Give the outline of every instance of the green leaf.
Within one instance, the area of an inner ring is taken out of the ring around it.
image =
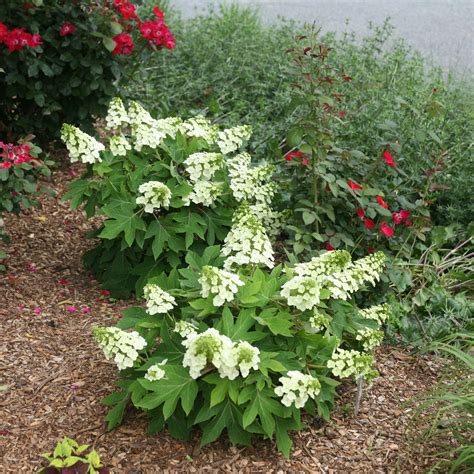
[[[274,335],[283,335],[288,337],[292,337],[293,335],[290,329],[294,326],[293,319],[291,314],[285,311],[279,311],[275,308],[267,308],[258,315],[259,316],[253,315],[254,319],[260,324],[268,327]]]
[[[147,409],[153,409],[164,403],[163,408],[163,414],[166,420],[172,415],[176,408],[178,401],[181,400],[181,405],[185,413],[188,415],[193,407],[194,401],[198,392],[198,386],[196,381],[190,377],[188,370],[181,366],[168,365],[164,364],[163,368],[166,374],[165,378],[157,381],[151,382],[142,378],[139,381],[142,386],[153,393],[145,396],[136,406]]]
[[[273,435],[275,428],[275,422],[274,415],[283,416],[285,415],[284,408],[281,403],[274,398],[276,396],[273,390],[266,388],[260,391],[254,383],[253,385],[245,387],[241,392],[238,399],[239,405],[250,402],[247,406],[243,415],[243,428],[246,428],[253,423],[257,416],[258,416],[263,429],[266,435],[271,438]]]
[[[115,48],[116,47],[116,43],[109,37],[104,37],[102,40],[104,45],[108,51],[112,52]]]
[[[107,422],[107,430],[110,431],[117,426],[121,424],[126,406],[128,398],[118,403],[115,407],[110,410],[105,418]]]
[[[117,206],[117,201],[103,208],[103,213],[112,218],[105,221],[103,230],[98,236],[105,239],[114,239],[123,231],[125,235],[125,241],[129,247],[133,244],[137,230],[146,230],[146,224],[134,211],[135,205],[121,202]]]

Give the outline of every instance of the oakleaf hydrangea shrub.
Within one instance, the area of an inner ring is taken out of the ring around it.
[[[90,128],[94,117],[105,113],[109,100],[118,93],[118,87],[123,83],[130,83],[138,64],[146,63],[159,49],[175,47],[175,40],[164,19],[164,14],[158,7],[152,8],[137,2],[129,2],[124,0],[76,1],[36,0],[32,2],[20,2],[16,0],[1,0],[0,5],[0,70],[2,74],[2,86],[0,90],[0,130],[6,130],[15,138],[21,134],[34,133],[43,144],[56,138],[62,123],[66,122]]]
[[[272,180],[273,167],[268,165],[252,166],[250,155],[241,150],[252,134],[250,127],[244,125],[222,130],[201,116],[184,120],[178,117],[154,118],[137,102],[132,102],[126,107],[120,98],[111,100],[101,141],[70,124],[64,124],[61,130],[61,137],[67,148],[72,162],[80,161],[86,165],[86,173],[71,184],[65,198],[70,200],[73,208],[83,205],[88,216],[100,215],[104,217],[103,225],[91,235],[102,242],[85,256],[85,264],[114,296],[127,297],[134,291],[140,293],[150,278],[186,265],[186,258],[190,251],[203,252],[209,246],[222,243],[228,266],[248,263],[257,257],[258,263],[270,265],[273,260],[269,236],[277,236],[286,213],[273,211],[270,206],[276,188]],[[224,273],[217,278],[226,278]]]
[[[106,397],[103,402],[112,408],[107,416],[109,430],[121,423],[124,411],[129,403],[149,416],[149,433],[155,433],[166,428],[175,437],[186,440],[195,429],[201,430],[201,445],[207,445],[225,432],[233,444],[250,445],[253,435],[276,440],[277,448],[288,457],[293,443],[288,432],[303,429],[302,412],[329,420],[339,380],[346,378],[371,380],[378,375],[374,368],[374,348],[382,342],[382,326],[390,314],[387,304],[359,309],[354,302],[353,295],[376,284],[384,268],[384,254],[379,252],[353,262],[348,251],[341,250],[323,253],[307,262],[291,266],[278,265],[247,248],[235,249],[234,259],[225,258],[225,245],[208,247],[202,255],[188,253],[189,266],[149,280],[144,295],[146,306],[127,308],[116,327],[94,329],[97,341],[108,359],[113,359],[120,371],[118,385],[121,390]],[[233,230],[244,235],[248,232],[260,239],[250,210],[239,210],[235,214],[246,212],[247,217],[234,222]]]

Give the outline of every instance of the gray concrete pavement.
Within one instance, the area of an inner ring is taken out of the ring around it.
[[[405,38],[408,43],[447,70],[455,69],[461,75],[474,73],[474,0],[303,0],[237,0],[242,5],[259,7],[266,22],[271,22],[282,16],[304,22],[316,22],[325,31],[344,31],[346,27],[346,20],[349,19],[349,28],[362,35],[367,32],[367,25],[370,20],[381,25],[385,18],[390,17],[396,29],[396,35]],[[208,5],[221,3],[211,0],[169,0],[172,6],[180,9],[185,17],[193,16],[205,12]],[[232,0],[223,1],[232,4]]]

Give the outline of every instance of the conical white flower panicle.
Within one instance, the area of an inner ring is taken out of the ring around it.
[[[67,124],[63,124],[61,131],[61,138],[69,152],[71,162],[81,161],[84,163],[88,163],[92,164],[97,162],[101,162],[100,152],[106,149],[104,145],[91,136],[83,132],[77,127]]]
[[[243,340],[235,343],[229,338],[221,334],[215,328],[211,328],[200,334],[192,333],[188,335],[183,344],[187,349],[183,359],[183,366],[189,368],[190,376],[195,379],[202,375],[203,371],[210,366],[216,367],[221,378],[228,378],[233,381],[241,373],[242,377],[247,377],[251,369],[258,370],[260,361],[259,350]]]
[[[348,350],[337,348],[332,357],[327,363],[327,367],[330,368],[334,376],[341,378],[353,376],[357,378],[361,376],[367,377],[367,376],[371,377],[374,373],[373,367],[374,363],[374,357],[370,354],[365,353],[354,350]]]
[[[223,185],[220,183],[214,183],[207,181],[198,181],[192,184],[193,188],[189,194],[183,198],[185,205],[189,206],[191,202],[197,204],[201,204],[208,207],[213,206],[218,197],[222,195]]]
[[[176,301],[174,297],[164,290],[158,285],[149,283],[144,288],[144,298],[146,299],[147,313],[151,315],[158,314],[163,314],[171,311],[176,304]]]
[[[209,144],[213,144],[217,137],[218,127],[210,123],[204,116],[198,116],[185,121],[182,126],[182,129],[185,135],[190,138],[199,138],[205,140]]]
[[[178,333],[182,338],[186,338],[190,335],[196,333],[196,327],[190,322],[182,320],[175,322],[174,332]]]
[[[369,282],[373,284],[378,280],[383,269],[385,256],[382,251],[351,263],[349,252],[342,250],[329,252],[313,259],[309,262],[296,265],[291,271],[294,275],[283,285],[281,295],[286,297],[289,305],[294,306],[303,311],[314,308],[319,302],[319,296],[322,289],[328,289],[332,298],[345,300],[349,298],[351,294],[361,289],[365,282]]]
[[[139,186],[139,192],[141,195],[136,199],[136,203],[144,206],[144,211],[147,213],[152,213],[156,210],[162,208],[168,209],[171,199],[171,190],[164,184],[158,181],[150,181]]]
[[[249,265],[247,264],[262,265],[272,269],[274,262],[274,258],[271,243],[262,224],[251,211],[247,203],[243,203],[235,213],[232,227],[225,239],[222,251],[222,255],[227,257],[225,264],[226,271],[234,266]]]
[[[111,136],[109,142],[110,146],[110,150],[114,156],[125,156],[129,150],[133,149],[125,136],[121,135]]]
[[[235,127],[218,132],[217,137],[217,144],[219,148],[223,154],[227,154],[235,151],[242,147],[244,143],[249,139],[252,133],[251,126],[246,125]]]
[[[202,287],[201,293],[202,297],[206,298],[211,294],[213,297],[213,302],[214,306],[221,306],[228,302],[233,301],[234,297],[238,290],[239,286],[243,286],[244,284],[237,274],[210,266],[204,266],[199,281]]]
[[[189,178],[192,182],[203,181],[209,181],[214,176],[215,172],[223,167],[224,161],[223,155],[219,153],[198,152],[190,155],[184,162],[186,170],[189,174]]]
[[[277,396],[282,397],[281,403],[289,408],[294,402],[295,408],[303,408],[310,397],[313,399],[320,393],[321,387],[320,383],[318,379],[308,374],[303,374],[301,371],[288,371],[286,376],[279,378],[281,386],[277,386],[274,390]]]
[[[365,351],[371,351],[376,347],[380,346],[383,341],[384,337],[384,332],[376,329],[365,328],[367,329],[359,329],[356,335],[356,340],[361,341],[363,347]]]
[[[99,327],[94,327],[93,332],[96,340],[102,349],[107,360],[109,360],[113,358],[119,370],[124,370],[133,366],[139,355],[139,351],[143,350],[147,345],[145,340],[139,333],[134,331],[128,332],[122,330],[116,327],[105,328]]]
[[[233,195],[238,202],[243,201],[270,204],[277,188],[275,183],[269,182],[274,172],[274,165],[263,165],[255,167],[250,167],[251,162],[251,158],[249,154],[245,152],[228,159],[227,162],[230,180],[230,185]]]
[[[123,126],[127,126],[130,122],[130,119],[124,105],[122,100],[118,97],[114,97],[111,101],[109,105],[108,112],[105,118],[106,124],[107,129],[112,130],[119,128]]]
[[[362,288],[367,281],[373,285],[380,279],[380,275],[383,269],[385,261],[385,256],[381,251],[364,258],[360,259],[348,266],[342,271],[336,272],[327,277],[326,286],[330,291],[333,298],[345,300],[349,298],[351,294]]]
[[[152,126],[155,125],[156,121],[143,106],[139,103],[135,101],[131,101],[129,104],[128,113],[128,123],[133,126],[148,125]]]
[[[381,325],[387,321],[390,316],[391,312],[390,306],[387,304],[383,304],[374,306],[364,309],[358,311],[363,318],[377,321]]]

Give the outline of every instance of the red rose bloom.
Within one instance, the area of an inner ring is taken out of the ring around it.
[[[388,150],[385,150],[383,153],[383,158],[386,163],[390,166],[395,167],[396,165],[396,163],[394,161],[392,156]]]
[[[332,251],[336,249],[328,242],[327,242],[325,247],[327,251]]]
[[[162,19],[163,19],[165,15],[158,7],[154,7],[153,10],[154,13],[157,18]]]
[[[358,208],[356,212],[358,217],[361,219],[365,216],[365,213],[363,209],[362,208]]]
[[[395,224],[399,225],[402,221],[402,218],[400,214],[400,213],[393,212],[392,214],[392,218]]]
[[[385,202],[381,196],[377,196],[376,200],[378,204],[386,209],[390,208],[389,207],[389,205]]]
[[[119,12],[123,19],[127,21],[131,19],[136,19],[138,18],[135,12],[136,9],[134,5],[126,1],[122,0],[114,0],[114,4],[117,11]]]
[[[389,237],[393,236],[394,232],[394,229],[388,225],[387,224],[386,222],[382,222],[380,226],[380,230],[382,234],[388,237]]]
[[[77,29],[78,28],[68,22],[64,22],[60,29],[59,35],[63,37],[66,36],[67,36],[74,33]]]
[[[406,221],[410,216],[410,211],[406,210],[400,210],[399,214],[400,214],[402,221]]]
[[[123,54],[128,55],[132,54],[134,46],[133,39],[131,36],[125,33],[122,33],[112,38],[116,45],[115,49],[113,50],[113,54]]]
[[[373,229],[375,226],[375,224],[373,220],[369,218],[366,218],[364,221],[364,223],[365,227],[369,230]]]
[[[348,182],[349,188],[354,191],[358,190],[362,190],[364,188],[358,184],[349,179]]]
[[[0,22],[0,43],[3,42],[6,37],[8,33],[8,29],[6,25]]]

